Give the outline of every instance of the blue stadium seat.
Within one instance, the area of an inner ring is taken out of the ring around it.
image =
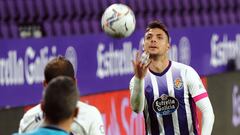
[[[140,15],[137,15],[136,18],[136,27],[139,29],[145,29],[146,25],[146,22],[144,21],[146,21],[144,17]]]
[[[0,39],[3,39],[2,30],[2,24],[0,22]]]
[[[10,33],[11,37],[12,38],[16,38],[14,39],[19,38],[19,32],[17,24],[14,22],[10,22],[9,27],[10,31],[11,35]]]
[[[80,35],[82,32],[83,34],[83,31],[82,26],[79,20],[74,19],[72,22],[73,29],[73,33],[76,35]]]
[[[183,0],[181,1],[182,3],[181,2],[182,6],[183,14],[182,12],[183,21],[183,25],[187,27],[189,27],[193,26],[193,22],[192,18],[191,13],[195,11],[190,11],[191,9],[191,1],[189,0]]]
[[[203,12],[199,15],[201,15],[201,19],[202,21],[204,26],[208,26],[211,25],[210,19],[211,17],[210,18],[209,13],[205,12]]]
[[[45,36],[50,37],[54,36],[53,28],[52,24],[53,26],[52,22],[48,21],[44,21],[43,23],[43,27],[45,34]]]
[[[170,13],[174,10],[173,1],[174,0],[164,0],[163,3],[166,8],[166,12],[169,14],[172,14]]]
[[[184,11],[189,11],[191,8],[191,4],[190,0],[182,0],[182,2],[181,0]]]
[[[46,6],[47,16],[47,20],[52,21],[57,17],[57,15],[56,6],[54,2],[53,4],[53,0],[45,0],[43,1],[44,3],[45,8]]]
[[[164,17],[164,18],[163,22],[168,26],[166,27],[173,28],[173,18],[169,15],[166,14]]]
[[[235,11],[231,8],[227,11],[227,15],[229,19],[229,23],[232,24],[237,24],[236,16],[235,15]]]
[[[91,23],[92,31],[94,33],[98,33],[102,32],[101,25],[101,21],[98,19],[92,19],[90,23]]]
[[[17,11],[16,2],[13,0],[7,0],[5,4],[7,4],[6,7],[8,9],[9,15],[11,21],[16,21],[19,17],[19,13]],[[1,2],[0,4],[2,4]]]
[[[101,14],[101,10],[102,12],[100,5],[101,7],[101,4],[99,0],[95,1],[92,1],[90,0],[89,3],[90,4],[93,11],[93,16],[98,16]]]
[[[157,7],[156,2],[155,0],[146,0],[146,6],[148,15],[150,13],[151,14],[155,14],[153,13],[157,11],[157,8],[161,8],[162,7]]]
[[[85,18],[90,18],[93,13],[92,7],[90,6],[92,6],[89,0],[82,0],[84,15]]]
[[[219,25],[221,23],[220,20],[219,14],[213,10],[209,12],[211,13],[208,15],[210,15],[210,19],[211,25]]]
[[[237,10],[235,14],[237,22],[238,23],[240,23],[240,8],[237,8]]]
[[[139,8],[136,3],[138,1],[134,0],[129,0],[128,3],[129,7],[133,10],[134,14],[137,15],[139,14]]]
[[[25,23],[28,19],[29,14],[28,13],[26,8],[26,4],[24,0],[19,0],[15,1],[17,4],[17,9],[19,13],[19,22],[21,23]]]
[[[36,0],[25,0],[27,12],[28,12],[28,22],[31,22],[36,21],[37,15],[37,11],[36,8],[37,10],[35,3],[34,5],[35,1]]]
[[[94,12],[91,18],[90,19],[91,28],[93,33],[100,33],[101,31],[101,25],[100,27],[102,13],[103,9],[101,9],[101,6],[100,1],[90,1],[90,5],[91,4],[94,11]]]
[[[174,10],[179,12],[180,11],[183,9],[182,0],[173,0],[173,4]]]
[[[233,8],[237,5],[235,5],[235,0],[226,0],[223,2],[226,2],[228,8],[231,9],[235,9]],[[238,0],[238,1],[239,1],[240,0]]]
[[[138,7],[140,15],[141,14],[145,14],[147,11],[146,4],[146,0],[137,0],[136,3]]]
[[[67,20],[64,20],[62,23],[63,30],[64,32],[63,31],[64,35],[68,36],[73,35],[74,31],[73,33],[73,24],[72,26],[71,21]]]
[[[103,12],[110,4],[108,0],[100,0],[99,3],[100,1],[100,6]]]
[[[92,31],[92,27],[90,23],[88,22],[91,20],[83,19],[81,22],[81,23],[83,30],[83,34],[90,34]]]
[[[122,0],[109,0],[109,5],[116,3],[122,3],[120,1]]]
[[[2,23],[1,26],[1,34],[3,39],[6,39],[10,37],[10,32],[8,24],[4,23]]]
[[[183,17],[177,12],[175,12],[172,17],[173,17],[173,26],[176,27],[182,27],[183,25]]]
[[[193,26],[193,19],[192,19],[190,14],[187,12],[183,12],[183,16],[182,14],[183,20],[183,25],[187,27],[189,27]]]
[[[66,33],[64,33],[63,23],[59,21],[53,21],[53,36],[62,36]]]
[[[221,9],[218,13],[219,19],[222,25],[230,24],[229,23],[229,17],[226,11],[222,10]]]
[[[46,7],[44,5],[43,0],[36,0],[34,1],[36,5],[36,11],[38,15],[37,20],[37,22],[43,22],[44,20],[47,16]]]
[[[56,7],[57,18],[55,19],[59,20],[57,21],[64,20],[67,15],[64,1],[62,0],[52,0],[54,4]]]
[[[206,11],[207,10],[210,8],[209,0],[203,0],[197,1],[199,0],[193,0],[195,3],[194,2],[195,6],[201,5],[202,10]],[[195,10],[195,7],[194,8]]]
[[[9,18],[10,16],[8,11],[7,10],[6,1],[4,1],[0,0],[0,17],[1,21],[9,20]]]
[[[219,6],[219,0],[209,0],[210,9],[214,11],[216,11]]]
[[[158,13],[162,13],[166,8],[164,5],[164,0],[156,0],[155,2],[157,11]]]
[[[73,0],[73,8],[76,13],[74,14],[76,14],[75,17],[77,19],[81,19],[84,13],[83,10],[83,5],[81,1],[79,0]]]
[[[220,10],[223,10],[221,9],[225,10],[228,6],[228,2],[226,2],[231,0],[226,0],[228,1],[224,0],[218,0],[218,5]]]
[[[74,7],[73,3],[74,5],[73,0],[63,0],[63,3],[65,7],[66,17],[66,19],[70,20],[71,19],[74,17],[75,13],[75,8],[72,7]],[[80,8],[79,6],[78,8]]]
[[[197,26],[201,26],[201,18],[199,13],[195,11],[193,12],[192,13],[193,25],[199,27]]]

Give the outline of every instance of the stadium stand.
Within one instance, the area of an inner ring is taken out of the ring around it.
[[[43,36],[47,37],[56,36],[79,35],[84,34],[99,33],[102,31],[100,26],[101,16],[105,8],[111,4],[116,3],[124,3],[131,7],[136,15],[137,25],[136,24],[137,29],[143,29],[148,21],[157,18],[163,19],[164,23],[166,23],[169,28],[194,27],[203,26],[212,26],[234,24],[240,23],[240,15],[239,0],[146,0],[101,0],[99,1],[83,0],[9,0],[0,0],[0,38],[6,39],[17,38],[35,37],[38,38]]]

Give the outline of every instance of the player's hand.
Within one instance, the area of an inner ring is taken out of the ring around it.
[[[147,72],[147,70],[151,62],[150,58],[149,60],[148,58],[147,61],[142,61],[141,59],[140,52],[137,52],[135,60],[132,61],[132,62],[134,69],[135,76],[140,79],[143,79],[145,76]]]

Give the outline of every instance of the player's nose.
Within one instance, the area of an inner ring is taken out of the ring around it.
[[[151,42],[156,42],[156,37],[153,36],[151,39]]]

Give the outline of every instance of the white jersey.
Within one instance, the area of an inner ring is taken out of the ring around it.
[[[145,119],[145,126],[147,134],[152,135],[171,135],[175,134],[188,135],[199,135],[198,123],[196,115],[196,106],[202,110],[206,110],[207,112],[202,111],[203,114],[204,130],[202,130],[205,134],[205,127],[208,126],[209,130],[206,134],[210,134],[211,132],[214,119],[211,105],[208,99],[208,95],[198,75],[195,70],[190,67],[183,64],[171,61],[169,65],[161,74],[148,71],[145,77],[142,81],[141,85],[137,85],[141,83],[134,83],[136,82],[134,78],[130,81],[131,98],[139,99],[141,100],[136,100],[135,105],[137,104],[139,107],[138,112],[143,111]]]
[[[72,125],[71,124],[72,131],[70,132],[74,135],[105,135],[103,121],[100,113],[96,107],[95,107],[79,101],[77,104],[78,108],[79,108],[79,112]],[[19,133],[23,133],[27,131],[30,131],[37,128],[42,126],[43,125],[44,125],[43,121],[44,121],[43,117],[43,113],[41,109],[40,104],[37,105],[26,112],[20,122],[19,131]]]

